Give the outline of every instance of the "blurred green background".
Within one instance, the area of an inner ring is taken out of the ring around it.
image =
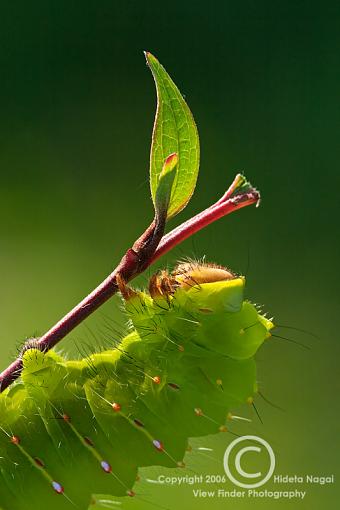
[[[277,474],[331,474],[337,471],[338,455],[335,446],[339,436],[339,246],[339,89],[340,12],[338,2],[273,1],[156,2],[64,0],[26,2],[14,0],[0,5],[0,177],[0,339],[1,369],[5,368],[26,336],[43,333],[108,274],[153,216],[148,184],[149,147],[155,107],[155,92],[152,78],[144,63],[143,49],[153,52],[165,66],[185,96],[195,116],[201,139],[201,169],[197,189],[190,205],[169,228],[218,199],[239,169],[262,191],[261,208],[247,208],[209,227],[160,260],[164,266],[185,255],[200,257],[226,265],[247,275],[247,295],[275,316],[277,324],[305,329],[319,336],[319,340],[292,329],[278,329],[276,333],[309,345],[311,351],[275,337],[258,353],[259,384],[265,396],[285,409],[283,413],[260,399],[256,402],[263,424],[253,414],[254,424],[233,430],[260,434],[270,442],[277,456]],[[327,487],[311,486],[305,500],[194,500],[191,487],[147,487],[145,499],[170,508],[307,508],[335,508],[339,493],[337,484]],[[123,325],[118,299],[114,299],[61,343],[66,352],[76,354],[84,343],[92,343],[91,331],[99,338],[104,334],[107,314]],[[195,471],[223,473],[222,455],[232,436],[222,435],[204,441],[214,449],[210,459],[197,455]],[[138,284],[144,285],[147,275],[139,278]]]

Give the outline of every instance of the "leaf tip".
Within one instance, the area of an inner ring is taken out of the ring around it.
[[[167,157],[164,163],[163,169],[173,169],[176,164],[178,163],[178,153],[174,152]]]
[[[174,152],[169,155],[165,160],[163,165],[162,170],[159,175],[159,179],[155,197],[155,210],[158,217],[163,217],[167,215],[170,202],[172,187],[174,181],[175,175],[175,168],[178,163],[178,153]],[[170,217],[168,214],[168,218]]]
[[[148,51],[144,51],[144,55],[147,63],[149,65],[152,63],[158,62],[156,58],[152,53]]]

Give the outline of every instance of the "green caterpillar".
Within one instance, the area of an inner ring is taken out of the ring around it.
[[[188,446],[188,438],[226,431],[227,414],[241,404],[251,401],[257,390],[254,354],[268,336],[274,324],[258,313],[254,305],[244,299],[245,279],[215,265],[185,263],[178,266],[171,275],[164,271],[151,277],[148,292],[137,292],[118,280],[131,330],[123,340],[108,350],[90,355],[82,360],[66,360],[54,351],[41,352],[32,341],[22,350],[23,369],[20,381],[0,395],[0,507],[4,510],[29,510],[37,508],[44,502],[44,508],[55,509],[87,508],[92,493],[135,496],[134,485],[139,467],[154,465],[173,467],[184,466],[183,459]]]

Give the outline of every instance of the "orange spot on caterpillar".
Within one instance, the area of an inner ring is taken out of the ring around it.
[[[15,435],[13,435],[10,439],[11,443],[16,445],[20,444],[20,440],[21,441],[19,437]]]
[[[62,417],[62,419],[66,422],[70,422],[71,420],[71,419],[67,414],[63,414]]]
[[[111,405],[112,409],[116,412],[119,412],[121,409],[121,405],[119,403],[115,402],[114,401]]]
[[[219,431],[222,432],[227,432],[228,430],[226,426],[222,425],[219,427]]]
[[[179,461],[178,463],[177,461],[177,467],[181,468],[185,468],[186,466],[184,462],[183,461]]]
[[[161,380],[162,379],[158,376],[154,376],[152,379],[155,384],[160,384]]]
[[[179,345],[178,348],[180,352],[184,352],[184,346],[183,345]]]
[[[130,497],[134,497],[136,495],[134,491],[130,490],[129,490],[125,493]]]
[[[203,413],[202,409],[199,408],[195,408],[194,411],[197,416],[202,416],[203,414]]]

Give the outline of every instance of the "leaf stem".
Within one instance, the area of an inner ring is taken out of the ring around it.
[[[36,344],[42,351],[46,352],[53,347],[78,325],[83,321],[117,292],[118,288],[116,279],[118,274],[127,282],[142,272],[156,260],[180,243],[201,229],[220,218],[246,206],[259,203],[260,195],[256,189],[248,187],[246,192],[237,192],[240,177],[236,176],[234,182],[220,200],[173,230],[164,236],[165,218],[156,218],[141,236],[125,254],[119,264],[107,278],[38,340]],[[0,392],[4,391],[9,385],[19,377],[22,369],[22,352],[17,359],[0,374]]]

